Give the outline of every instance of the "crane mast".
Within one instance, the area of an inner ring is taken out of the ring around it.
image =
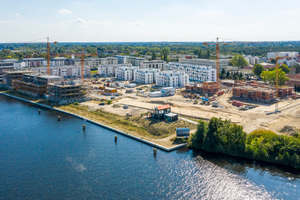
[[[84,57],[83,50],[82,48],[81,57],[81,79],[83,85],[84,79]]]
[[[216,76],[217,80],[217,84],[219,84],[219,39],[217,36],[216,49],[216,72],[217,70],[216,74],[217,72],[217,78]]]
[[[47,37],[47,74],[50,75],[50,48],[49,37]]]

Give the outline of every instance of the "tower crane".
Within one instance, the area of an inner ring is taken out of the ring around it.
[[[50,46],[49,37],[47,37],[47,74],[50,75]],[[55,41],[54,40],[54,44],[57,44],[59,42]]]
[[[84,55],[83,50],[82,48],[81,55],[81,79],[83,85],[84,79]]]
[[[203,44],[207,46],[210,45],[215,45],[216,47],[216,66],[217,74],[216,81],[217,79],[217,84],[219,84],[219,55],[220,45],[225,45],[228,43],[221,43],[220,44],[219,39],[217,36],[216,41],[216,43],[215,44],[211,43],[208,43],[204,42]]]

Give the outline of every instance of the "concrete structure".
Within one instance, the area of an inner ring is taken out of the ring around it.
[[[248,55],[243,55],[243,56],[248,63],[252,65],[254,65],[260,63],[260,59],[261,61],[260,57],[256,56]]]
[[[4,71],[10,71],[14,70],[14,66],[13,63],[7,63],[3,62],[5,63],[0,62],[0,86],[4,84]]]
[[[157,69],[138,69],[134,71],[134,81],[139,83],[150,84],[155,83],[156,79],[156,74],[161,70]]]
[[[175,95],[175,88],[173,87],[163,87],[161,90],[162,96],[171,96]]]
[[[286,82],[286,85],[292,87],[296,86],[295,85],[299,87],[300,87],[300,73],[292,75],[288,74],[287,76],[290,80]]]
[[[61,81],[53,83],[49,83],[48,86],[48,94],[47,98],[51,101],[58,102],[56,103],[63,104],[77,102],[82,102],[87,100],[86,94],[86,90],[83,86],[82,87],[81,80],[76,80],[78,81],[71,80],[73,81]]]
[[[17,92],[35,97],[41,97],[45,94],[47,93],[47,88],[49,83],[53,83],[57,81],[62,81],[63,78],[59,76],[53,76],[34,74],[23,74],[23,76],[22,80],[12,80],[12,90],[13,90]]]
[[[216,70],[216,60],[204,59],[188,59],[180,58],[179,61],[181,63],[197,65],[206,66],[212,66],[214,70],[215,68]],[[228,70],[227,69],[230,59],[220,59],[219,66],[220,71],[219,69],[220,73],[222,69]]]
[[[189,84],[189,76],[183,71],[161,71],[163,72],[159,72],[156,77],[156,85],[166,87],[184,87],[184,86]]]
[[[133,80],[133,78],[134,70],[138,69],[134,67],[118,67],[116,70],[116,78],[122,80],[128,81]]]
[[[105,59],[105,63],[102,64],[113,65],[119,64],[119,62],[118,58],[112,57],[105,57],[107,58],[103,58]]]
[[[3,74],[3,85],[4,85],[9,88],[11,88],[12,82],[14,80],[22,80],[23,76],[23,74],[29,74],[34,72],[27,70],[11,70],[9,71],[4,71]]]
[[[25,67],[31,68],[32,67],[36,67],[47,66],[47,60],[43,58],[25,58],[22,60],[25,64]]]
[[[215,81],[216,83],[216,69],[212,69],[212,66],[204,66],[189,64],[182,63],[176,62],[171,62],[165,67],[169,70],[176,70],[185,71],[185,73],[189,75],[189,80],[194,81],[204,82],[207,81]]]
[[[140,66],[141,69],[159,69],[160,71],[164,71],[165,69],[166,63],[167,65],[166,61],[160,60],[153,60],[149,61],[143,61]]]
[[[147,60],[144,59],[146,58],[136,57],[130,56],[128,59],[128,63],[132,64],[133,66],[137,66],[137,67],[141,66],[141,63]]]
[[[130,64],[114,64],[112,65],[99,65],[98,68],[98,73],[100,76],[109,77],[115,77],[116,75],[116,69],[119,67],[132,67],[132,65]]]

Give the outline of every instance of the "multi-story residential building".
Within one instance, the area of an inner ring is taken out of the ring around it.
[[[214,70],[215,68],[216,70],[216,60],[204,59],[189,59],[179,58],[179,61],[180,63],[191,64],[205,66],[212,66]],[[230,59],[220,59],[219,62],[219,70],[225,69],[227,71],[228,66]]]
[[[50,63],[50,66],[63,66],[67,64],[65,63],[67,59],[68,58],[62,57],[56,57],[52,59]]]
[[[299,52],[278,52],[278,57],[288,57],[293,58],[298,56],[299,54]],[[277,56],[277,52],[268,52],[267,55],[268,60],[273,59],[275,59]]]
[[[163,71],[165,70],[166,62],[167,61],[159,60],[152,60],[150,61],[143,61],[140,66],[141,69],[160,69],[158,70]]]
[[[134,70],[138,69],[135,67],[118,67],[116,70],[116,78],[118,79],[127,81],[128,80],[133,80],[133,74]]]
[[[260,63],[260,57],[256,56],[247,55],[243,55],[244,58],[249,64],[254,65]]]
[[[65,78],[80,78],[81,74],[81,66],[52,66],[54,67],[50,67],[50,75],[59,76],[61,76]],[[30,70],[40,74],[47,74],[47,67],[33,67],[35,68],[30,68]],[[84,76],[86,77],[90,77],[91,73],[91,70],[89,66],[84,66]]]
[[[105,63],[102,64],[113,65],[118,64],[118,60],[119,62],[118,58],[112,57],[106,57],[105,59]]]
[[[159,71],[159,69],[138,69],[134,71],[134,81],[139,83],[150,84],[155,83],[156,79],[156,75]]]
[[[114,56],[118,59],[118,64],[128,64],[129,62],[129,56],[118,55]]]
[[[36,67],[47,66],[47,60],[43,58],[25,58],[24,57],[23,62],[25,62],[25,67]]]
[[[10,71],[14,70],[14,63],[10,63],[0,62],[0,85],[3,85],[4,83],[4,71]]]
[[[202,66],[198,65],[186,64],[175,62],[170,62],[166,67],[167,70],[176,70],[183,71],[187,74],[189,75],[189,80],[194,81],[204,82],[207,81],[216,81],[217,76],[216,75],[216,69],[212,69],[212,66]]]
[[[141,66],[141,63],[147,60],[145,58],[137,57],[130,56],[128,59],[128,63],[132,64],[133,66],[137,66],[137,67]]]
[[[163,72],[159,72],[156,77],[156,85],[164,87],[184,87],[184,86],[189,84],[189,75],[188,75],[183,71],[161,71]]]
[[[106,65],[99,65],[98,68],[98,73],[100,76],[111,77],[115,77],[116,75],[116,69],[119,67],[132,67],[132,65],[130,64],[118,64],[108,65],[104,64]]]

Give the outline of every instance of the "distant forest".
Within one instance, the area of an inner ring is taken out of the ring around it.
[[[95,56],[104,57],[118,54],[139,56],[148,55],[154,57],[158,56],[162,57],[165,51],[168,55],[185,54],[193,54],[198,56],[205,55],[210,55],[212,59],[214,59],[215,51],[214,41],[209,43],[212,45],[206,46],[201,42],[135,42],[129,43],[123,42],[125,43],[63,43],[51,44],[51,57],[58,56],[70,57],[70,53],[80,53],[82,49],[89,56]],[[268,51],[295,51],[300,52],[300,41],[279,41],[277,42],[232,42],[224,43],[227,45],[220,45],[220,54],[225,55],[234,55],[241,54],[265,57]],[[46,43],[0,43],[0,59],[10,58],[21,59],[28,57],[46,57]],[[13,52],[17,50],[21,50],[23,51]]]

